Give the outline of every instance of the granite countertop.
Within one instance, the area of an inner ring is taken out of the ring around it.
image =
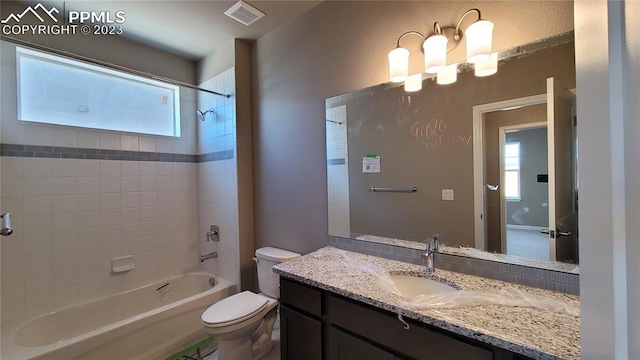
[[[580,317],[569,312],[545,310],[539,308],[496,305],[463,306],[453,308],[431,307],[415,307],[407,305],[410,300],[381,288],[373,274],[365,269],[368,263],[393,275],[420,275],[457,286],[460,290],[496,294],[509,290],[515,290],[553,301],[577,312],[579,308],[579,296],[572,295],[518,285],[490,279],[437,269],[433,274],[426,275],[422,266],[341,250],[331,247],[325,247],[316,251],[274,266],[274,271],[282,276],[362,302],[458,334],[535,359],[580,359]]]

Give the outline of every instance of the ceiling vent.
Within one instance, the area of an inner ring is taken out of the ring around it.
[[[244,1],[240,0],[235,4],[223,13],[226,15],[247,26],[252,24],[260,19],[266,15],[259,10]]]

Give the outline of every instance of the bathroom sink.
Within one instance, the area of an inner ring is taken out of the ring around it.
[[[431,295],[457,291],[457,289],[447,284],[432,279],[407,275],[391,275],[392,284],[388,284],[385,280],[379,279],[378,281],[381,286],[386,289],[391,290],[392,286],[397,291],[393,291],[404,297],[411,298],[421,295]]]

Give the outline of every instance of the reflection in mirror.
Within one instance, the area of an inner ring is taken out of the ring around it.
[[[577,185],[575,163],[575,126],[570,126],[569,145],[559,148],[556,155],[547,156],[551,124],[547,117],[555,115],[556,123],[567,121],[573,125],[571,93],[560,90],[560,84],[569,89],[575,88],[575,70],[573,32],[498,53],[499,65],[497,74],[487,77],[475,77],[472,67],[460,63],[457,83],[450,85],[437,85],[434,78],[423,79],[423,90],[410,94],[396,84],[384,84],[327,99],[327,138],[329,221],[329,235],[421,249],[432,234],[442,233],[443,251],[488,259],[577,272],[577,231],[569,237],[555,237],[559,229],[564,235],[566,219],[557,219],[560,213],[577,214]],[[571,190],[570,201],[557,200],[558,185],[549,188],[552,180]],[[569,171],[562,170],[558,157],[568,161]],[[535,138],[533,147],[525,137]],[[515,156],[513,143],[520,143]],[[551,210],[549,204],[556,204],[556,211]],[[495,106],[514,103],[519,106]],[[553,233],[553,238],[540,231]],[[555,94],[556,100],[546,100]]]
[[[548,227],[549,208],[547,180],[543,179],[547,174],[547,141],[546,104],[531,105],[516,109],[490,112],[484,114],[484,134],[486,141],[484,154],[485,160],[485,178],[488,183],[496,183],[496,190],[486,191],[486,213],[488,232],[487,239],[501,239],[500,247],[494,248],[505,249],[506,254],[529,257],[541,260],[549,260],[549,247],[548,236],[540,231]],[[513,123],[518,121],[518,125],[504,125]],[[500,192],[500,185],[504,188]]]

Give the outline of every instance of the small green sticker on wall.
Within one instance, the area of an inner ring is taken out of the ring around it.
[[[374,154],[367,154],[367,156],[363,157],[362,160],[362,166],[363,164],[362,171],[364,173],[380,173],[381,168],[380,161],[380,156],[378,156]]]

